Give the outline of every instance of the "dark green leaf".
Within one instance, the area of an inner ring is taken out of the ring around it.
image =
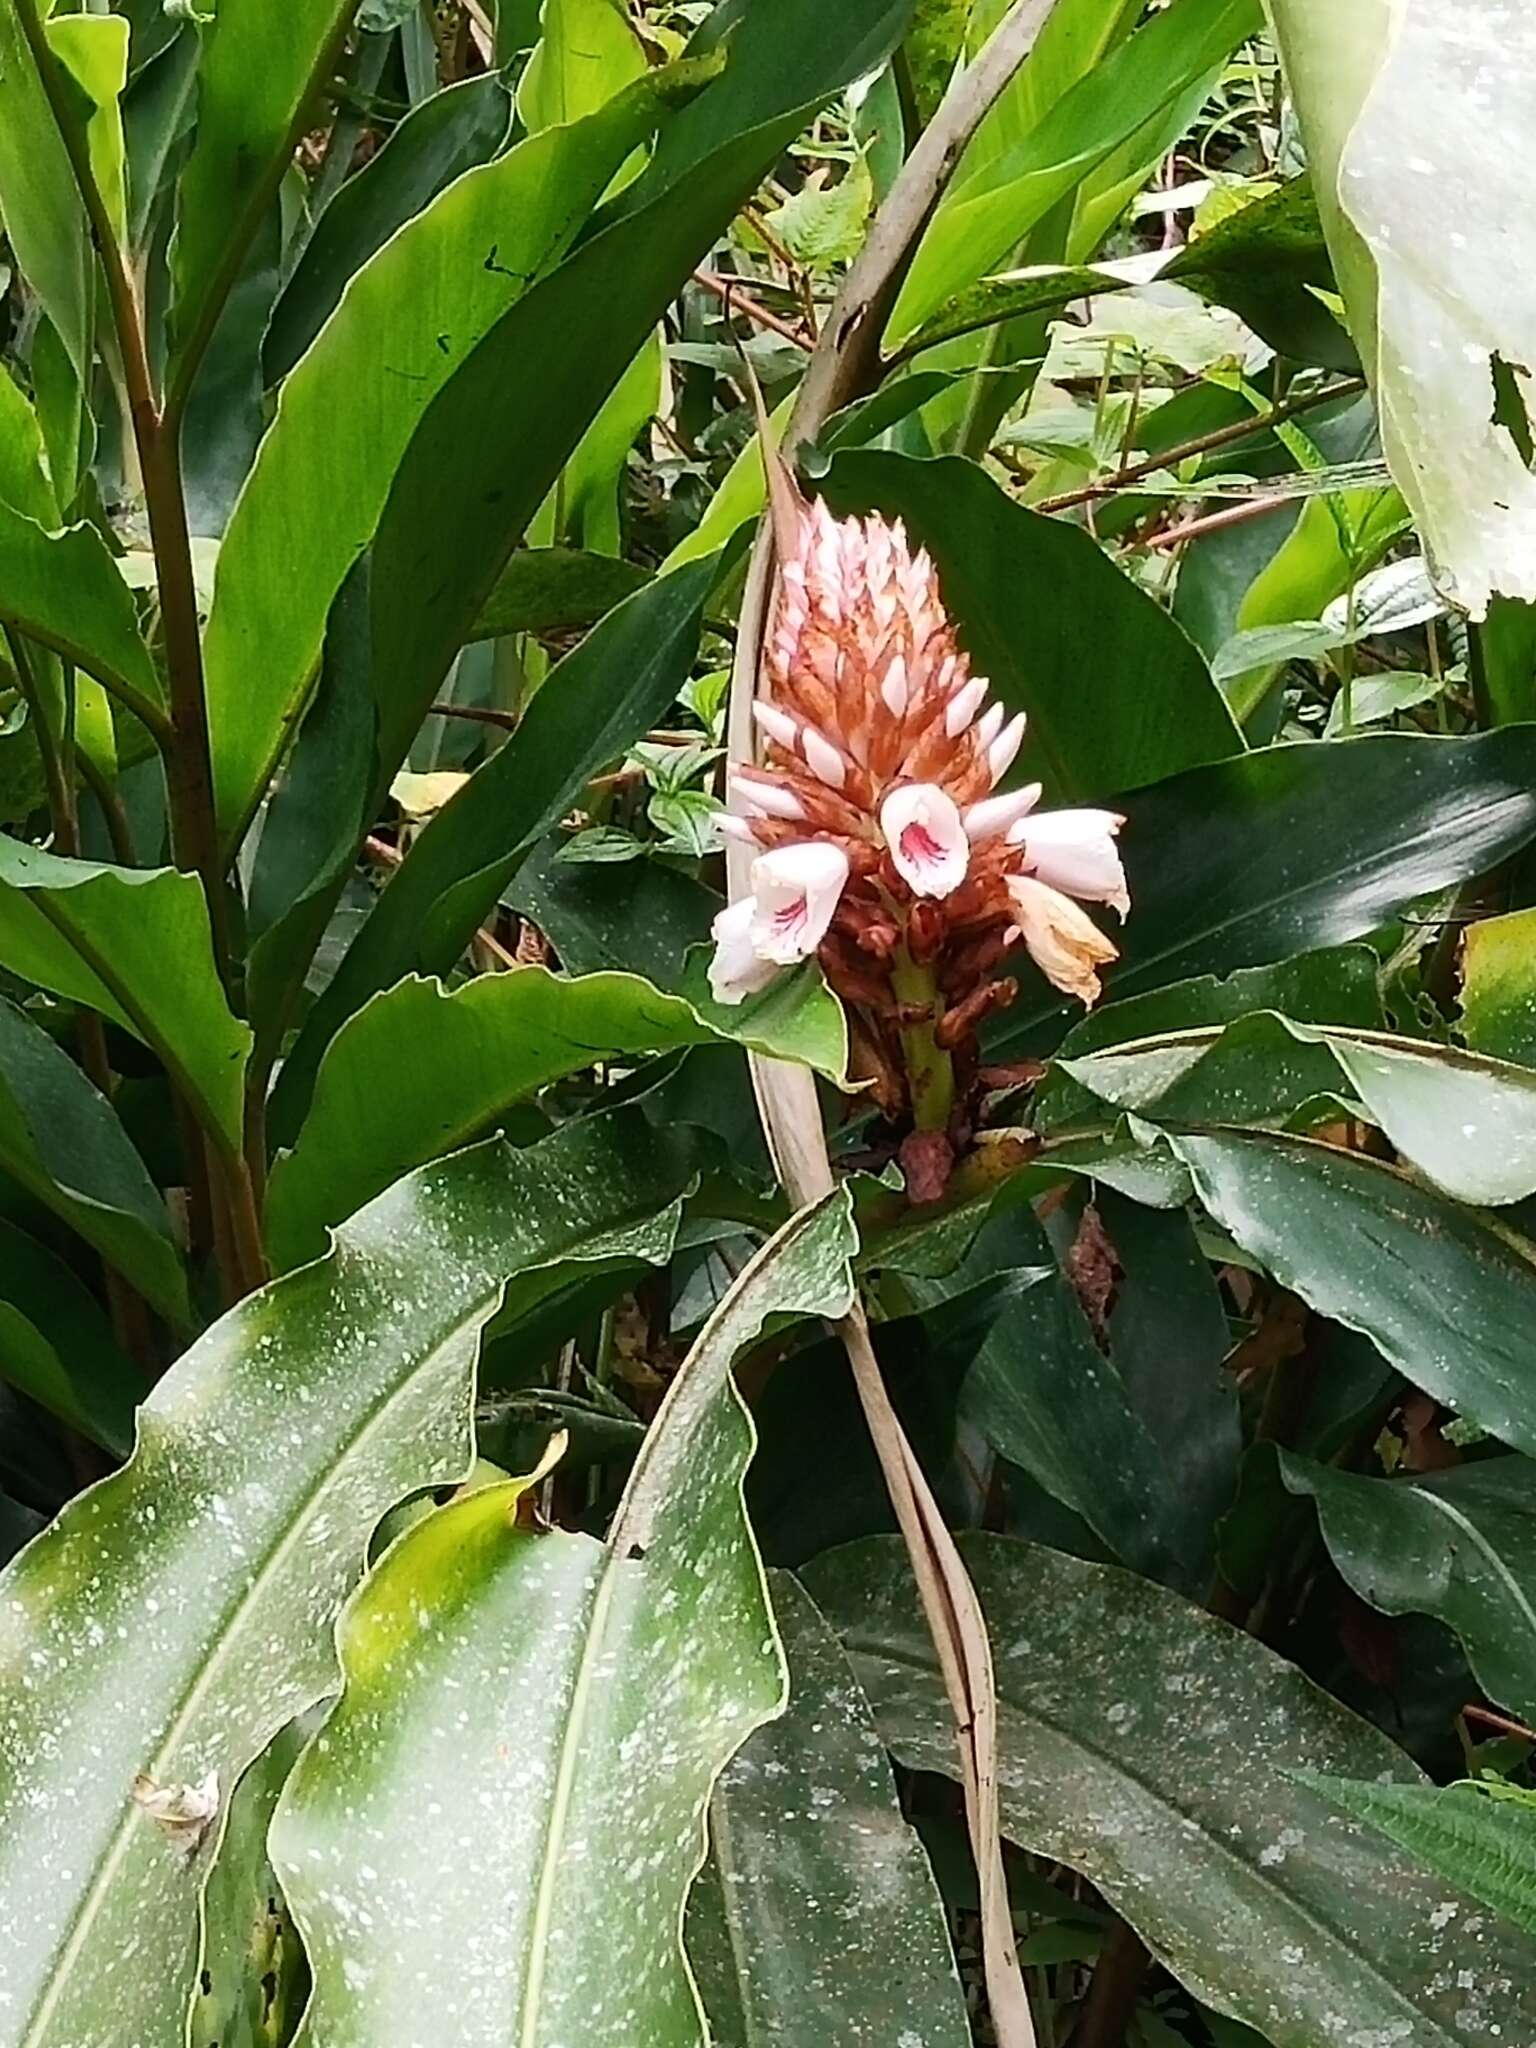
[[[927,547],[938,567],[942,594],[978,674],[989,676],[999,699],[1030,718],[1023,754],[1009,780],[1046,779],[1053,798],[1068,800],[1131,787],[1242,751],[1241,737],[1197,650],[1158,606],[1113,564],[1086,532],[1017,504],[976,465],[952,459],[926,463],[887,453],[844,452],[828,472],[826,492],[836,511],[876,509],[905,521],[914,543]]]
[[[1321,2040],[1414,2044],[1413,2048],[1485,2048],[1490,2038],[1523,2039],[1536,2027],[1536,1947],[1485,1918],[1480,1926],[1431,1870],[1339,1818],[1335,1806],[1291,1775],[1301,1769],[1411,1784],[1415,1768],[1395,1746],[1255,1641],[1141,1579],[997,1536],[961,1539],[992,1630],[1000,1698],[1001,1796],[1005,1830],[1028,1849],[1084,1872],[1194,1994],[1218,2010],[1260,2027],[1273,2048],[1317,2048]],[[885,1737],[907,1765],[955,1775],[957,1763],[943,1689],[899,1543],[877,1540],[820,1559],[802,1575],[847,1646]]]
[[[1280,1471],[1290,1493],[1314,1497],[1324,1539],[1339,1570],[1363,1599],[1387,1614],[1429,1613],[1444,1621],[1461,1638],[1480,1683],[1491,1698],[1528,1720],[1536,1709],[1536,1464],[1523,1457],[1495,1457],[1443,1472],[1392,1479],[1350,1474],[1281,1451]]]
[[[1120,963],[1106,977],[1114,1000],[1189,977],[1286,959],[1292,954],[1362,937],[1412,902],[1484,871],[1528,843],[1536,831],[1536,728],[1528,725],[1461,740],[1383,734],[1323,746],[1311,743],[1270,748],[1178,776],[1125,798],[1124,852],[1132,899]],[[1071,1011],[1029,974],[1021,998],[999,1028],[994,1045],[1020,1047],[1051,1042]]]
[[[412,109],[393,131],[382,149],[342,186],[322,214],[276,305],[263,347],[263,368],[268,383],[278,382],[299,361],[333,311],[350,279],[398,230],[462,173],[491,159],[506,139],[511,118],[511,98],[500,75],[492,74],[453,85]]]
[[[517,633],[561,633],[593,625],[647,582],[644,570],[617,558],[560,547],[521,549],[512,555],[472,628],[470,638],[477,641]]]
[[[145,1389],[142,1373],[119,1348],[104,1310],[67,1264],[9,1222],[0,1222],[0,1377],[117,1456],[125,1456],[132,1445],[134,1407]],[[177,1307],[185,1320],[184,1287]]]
[[[842,1648],[793,1577],[775,1572],[769,1586],[789,1673],[789,1704],[783,1717],[756,1731],[722,1774],[710,1803],[711,1858],[688,1900],[687,1947],[717,2048],[821,2048],[870,2038],[897,2045],[904,2031],[924,2048],[969,2048],[971,2033],[939,1899],[923,1847],[901,1812],[887,1756]]]
[[[1378,1161],[1302,1138],[1236,1133],[1170,1136],[1170,1143],[1192,1171],[1200,1199],[1239,1245],[1320,1312],[1364,1334],[1411,1381],[1516,1448],[1536,1453],[1536,1411],[1532,1407],[1533,1367],[1529,1334],[1536,1311],[1536,1270],[1522,1245],[1476,1211],[1467,1210]]]

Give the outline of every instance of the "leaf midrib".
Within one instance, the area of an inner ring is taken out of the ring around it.
[[[1177,1822],[1192,1821],[1217,1859],[1235,1865],[1242,1875],[1285,1903],[1308,1928],[1352,1960],[1419,2027],[1427,2022],[1436,2029],[1433,2039],[1450,2048],[1471,2048],[1465,2036],[1445,2031],[1441,2022],[1429,2018],[1422,2006],[1408,1999],[1380,1969],[1373,1955],[1289,1892],[1282,1892],[1238,1851],[1211,1832],[1206,1821],[1188,1813],[1149,1779],[1043,1710],[1014,1703],[999,1689],[999,1706],[1045,1727],[1086,1758],[1136,1788]],[[857,1649],[857,1637],[845,1638],[851,1651],[880,1664],[899,1666],[932,1681],[933,1670],[919,1657],[884,1643],[875,1651]]]

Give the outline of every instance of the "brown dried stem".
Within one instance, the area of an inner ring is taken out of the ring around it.
[[[956,1723],[969,1829],[981,1885],[984,1957],[991,2015],[1000,2048],[1035,2048],[1036,2038],[1013,1942],[1000,1839],[996,1784],[996,1712],[990,1646],[977,1595],[884,1387],[862,1304],[856,1303],[840,1327],[860,1399],[906,1545]],[[851,268],[812,355],[785,439],[786,457],[813,437],[832,413],[879,382],[881,334],[923,230],[972,135],[1031,51],[1054,0],[1018,0],[975,61],[956,79],[884,201],[860,256]],[[780,1179],[798,1205],[817,1199],[834,1185],[813,1079],[806,1070],[754,1057],[753,1074],[764,1128]],[[753,760],[751,704],[758,686],[774,555],[772,522],[763,521],[741,607],[729,721],[729,753],[736,763]],[[732,896],[746,893],[751,850],[734,843],[727,853]]]

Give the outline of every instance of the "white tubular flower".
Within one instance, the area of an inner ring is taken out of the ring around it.
[[[1027,816],[1008,831],[1008,844],[1021,848],[1032,873],[1042,882],[1080,899],[1111,905],[1123,920],[1131,907],[1127,884],[1115,837],[1125,820],[1119,814],[1097,809],[1070,809]]]
[[[958,807],[945,790],[931,783],[900,786],[886,797],[879,812],[881,830],[896,868],[917,897],[947,898],[965,879],[969,865],[969,843]]]
[[[710,988],[715,1001],[734,1007],[771,982],[778,970],[775,963],[760,956],[752,942],[751,927],[756,908],[753,898],[745,897],[719,912],[711,927],[716,949],[708,968]]]
[[[776,967],[791,964],[814,954],[825,936],[849,874],[849,861],[840,847],[827,842],[813,841],[784,846],[760,856],[751,867],[753,913],[749,928],[750,943],[760,958]]]
[[[1074,900],[1032,876],[1009,876],[1007,886],[1020,937],[1039,968],[1053,985],[1091,1007],[1102,991],[1097,969],[1117,958],[1117,950]]]
[[[1042,793],[1042,784],[1034,783],[1015,791],[984,799],[967,807],[962,815],[966,833],[973,847],[985,844],[1016,826],[1037,804]]]

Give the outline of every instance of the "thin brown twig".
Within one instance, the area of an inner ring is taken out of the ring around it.
[[[1314,392],[1286,400],[1264,412],[1193,437],[1119,469],[1097,483],[1036,501],[1031,509],[1044,513],[1058,513],[1107,495],[1175,463],[1249,439],[1293,417],[1340,397],[1355,395],[1366,388],[1363,378],[1347,378]]]
[[[1272,493],[1221,509],[1214,513],[1195,517],[1147,536],[1134,545],[1151,549],[1172,548],[1207,534],[1242,525],[1272,512],[1282,505],[1296,501],[1289,493]]]
[[[766,330],[774,333],[809,354],[814,349],[814,340],[808,338],[798,329],[737,287],[735,280],[700,269],[694,272],[695,281],[722,300],[728,312],[738,312]]]
[[[1536,1744],[1536,1732],[1518,1721],[1479,1704],[1467,1704],[1462,1711],[1464,1717],[1495,1729],[1502,1733]]]

